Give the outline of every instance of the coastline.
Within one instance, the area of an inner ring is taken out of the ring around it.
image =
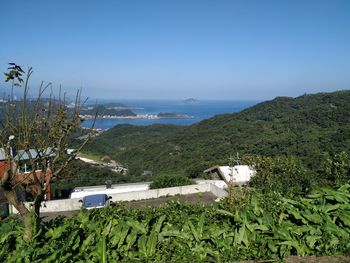
[[[195,117],[190,115],[186,115],[166,116],[160,116],[153,114],[136,114],[138,115],[131,116],[127,116],[107,115],[98,115],[96,118],[97,119],[191,119]],[[95,118],[95,117],[94,115],[80,115],[80,117],[86,120],[90,120]]]
[[[111,128],[117,125],[127,124],[139,126],[146,126],[156,124],[190,125],[197,123],[203,120],[208,119],[216,115],[237,112],[256,104],[256,101],[249,101],[245,102],[235,101],[203,101],[198,104],[184,104],[177,101],[156,101],[140,100],[138,101],[129,101],[124,103],[129,103],[133,107],[141,107],[145,109],[140,112],[133,112],[136,114],[126,114],[118,116],[114,114],[107,115],[107,114],[100,112],[95,121],[95,114],[84,114],[83,112],[80,114],[83,120],[83,126],[89,128],[94,121],[94,127],[104,129]]]

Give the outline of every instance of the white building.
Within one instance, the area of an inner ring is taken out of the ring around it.
[[[238,165],[234,166],[215,166],[208,169],[203,172],[208,174],[215,179],[219,178],[223,180],[227,183],[233,182],[239,185],[241,185],[245,184],[250,181],[251,177],[255,175],[256,171],[249,166],[247,165]]]

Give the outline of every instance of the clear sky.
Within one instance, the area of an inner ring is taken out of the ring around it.
[[[322,0],[263,1],[185,0],[138,1],[130,0],[121,1],[93,0],[59,0],[54,1],[2,0],[0,8],[0,71],[5,72],[8,62],[15,62],[26,67],[32,65],[35,71],[32,81],[33,85],[43,80],[53,82],[56,87],[60,84],[67,90],[83,87],[84,95],[96,98],[159,98],[181,99],[191,97],[202,99],[260,100],[281,96],[294,96],[321,91],[331,91],[339,89],[350,89],[350,1]]]

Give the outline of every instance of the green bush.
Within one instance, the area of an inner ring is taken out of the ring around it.
[[[257,172],[256,176],[253,177],[249,184],[256,189],[264,193],[274,192],[280,192],[283,196],[304,195],[310,193],[314,179],[313,175],[298,158],[291,156],[279,156],[275,157],[255,156],[248,156],[248,155],[243,158],[245,163],[253,167]]]
[[[150,186],[150,189],[164,188],[171,187],[187,185],[193,184],[193,181],[187,177],[183,176],[184,175],[172,174],[161,174],[157,176],[156,176]]]
[[[185,172],[186,176],[190,177],[191,178],[196,178],[205,176],[206,175],[202,172],[205,170],[211,166],[212,166],[212,164],[208,162],[196,162],[187,166],[184,172]]]
[[[328,185],[330,185],[334,187],[345,184],[350,183],[350,157],[348,153],[343,151],[342,152],[333,156],[326,155],[323,161],[320,174],[323,178],[327,181]]]

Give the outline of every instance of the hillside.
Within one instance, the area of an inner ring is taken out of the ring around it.
[[[85,150],[103,155],[107,155],[129,166],[130,170],[134,172],[149,169],[155,171],[190,171],[204,169],[210,165],[227,163],[228,156],[237,152],[241,154],[257,154],[269,156],[286,155],[293,155],[299,157],[311,170],[318,170],[320,162],[326,152],[331,154],[350,149],[350,90],[330,93],[321,93],[301,96],[296,98],[280,97],[261,103],[235,114],[219,115],[191,126],[156,125],[141,127],[126,125],[117,126],[104,133],[89,144]]]

